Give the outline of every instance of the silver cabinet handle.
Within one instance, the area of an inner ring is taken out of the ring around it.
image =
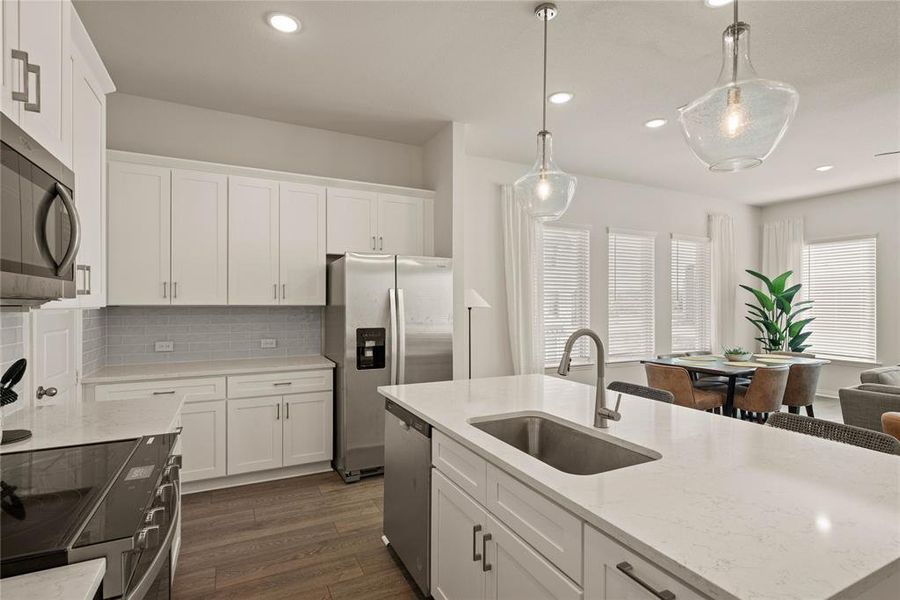
[[[376,236],[372,236],[372,250],[375,250],[376,248]]]
[[[86,295],[90,294],[88,279],[89,270],[89,266],[85,265],[76,265],[76,274],[81,272],[82,276],[82,280],[84,284],[84,287],[79,289],[76,284],[76,295]],[[76,281],[77,283],[77,276]]]
[[[49,387],[45,389],[43,386],[39,386],[36,391],[36,395],[37,399],[42,399],[44,396],[53,397],[57,395],[58,391],[56,387]]]
[[[156,391],[152,392],[152,395],[174,395],[176,391],[172,390],[168,390],[170,391]]]
[[[12,60],[22,60],[22,91],[17,91],[13,90],[11,96],[13,101],[28,103],[28,86],[29,82],[28,77],[28,53],[17,49],[14,49],[10,51]]]
[[[92,294],[92,267],[89,265],[87,265],[87,293],[88,295]]]
[[[276,282],[274,285],[273,283],[273,299],[277,300],[278,299],[277,284]]]
[[[379,236],[379,250],[383,250],[383,236]]]
[[[482,554],[477,553],[477,533],[482,530],[482,525],[474,525],[472,533],[473,557],[473,562],[477,562],[482,560]]]
[[[165,282],[162,282],[163,290],[163,298],[167,298],[167,282],[163,281]]]
[[[28,63],[26,70],[26,81],[29,73],[34,73],[36,77],[35,88],[35,94],[36,102],[26,102],[24,106],[26,111],[40,113],[41,111],[41,79],[40,66],[35,64]]]
[[[286,299],[286,284],[284,283],[282,283],[282,299]]]
[[[276,404],[276,420],[280,420],[280,403],[278,404]]]
[[[292,382],[275,382],[277,383],[273,383],[273,386],[279,387],[284,386],[288,386],[292,385]]]
[[[634,568],[629,562],[624,561],[617,564],[616,568],[647,591],[656,598],[660,600],[676,600],[676,595],[668,589],[658,591],[634,574]]]
[[[487,572],[492,569],[492,565],[488,564],[487,562],[486,543],[492,539],[492,534],[487,533],[482,536],[482,571]]]
[[[290,406],[290,404],[286,402],[285,405],[285,418],[286,420],[290,418],[289,410]]]
[[[72,264],[76,258],[76,254],[80,246],[81,236],[81,229],[79,216],[70,193],[64,186],[57,182],[55,186],[56,193],[62,201],[66,209],[68,215],[70,227],[70,238],[68,247],[65,254],[56,269],[57,276],[62,275]]]
[[[173,282],[173,299],[177,299],[177,282]]]

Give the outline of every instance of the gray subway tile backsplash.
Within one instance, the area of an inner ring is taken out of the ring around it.
[[[88,339],[85,335],[85,373],[89,373],[87,358],[90,351],[94,370],[106,365],[110,366],[223,359],[293,356],[321,353],[321,307],[110,307],[99,311],[85,311],[85,329],[89,321],[97,326],[105,340],[105,355],[101,356],[98,346],[88,346]],[[174,343],[173,352],[155,352],[155,342],[170,341]],[[260,348],[262,338],[276,338],[276,348]]]

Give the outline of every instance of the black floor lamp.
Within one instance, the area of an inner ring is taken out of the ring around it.
[[[477,292],[473,289],[466,289],[464,295],[464,300],[468,315],[468,378],[472,379],[472,308],[491,308],[490,304]]]

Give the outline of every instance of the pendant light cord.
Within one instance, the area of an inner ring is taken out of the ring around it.
[[[737,80],[738,54],[738,0],[733,0],[733,18],[732,35],[733,39],[732,56],[732,82],[736,84]]]
[[[547,90],[547,42],[548,20],[548,9],[545,7],[543,17],[543,62],[542,115],[542,131],[546,131]]]

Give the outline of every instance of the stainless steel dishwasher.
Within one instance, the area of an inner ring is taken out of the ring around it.
[[[384,506],[383,532],[387,542],[393,549],[426,597],[430,595],[431,445],[431,426],[390,400],[386,400],[385,429]]]

